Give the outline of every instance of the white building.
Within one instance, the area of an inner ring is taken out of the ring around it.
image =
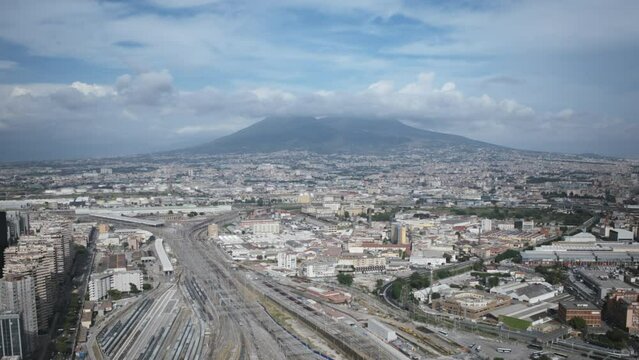
[[[278,234],[280,231],[280,223],[277,221],[254,221],[251,225],[253,234]]]
[[[378,321],[374,319],[370,319],[368,322],[368,330],[372,333],[386,342],[390,342],[396,340],[397,338],[396,332],[390,328]]]
[[[550,299],[558,295],[563,291],[563,287],[554,287],[550,284],[546,282],[521,282],[517,281],[503,285],[494,287],[489,292],[509,296],[516,300],[533,304]]]
[[[292,270],[296,270],[297,259],[297,255],[292,253],[288,253],[282,252],[277,254],[278,267],[281,268]]]
[[[448,253],[451,257],[451,262],[456,261],[455,257],[455,253],[452,248],[440,247],[432,247],[428,248],[416,250],[411,253],[410,260],[410,264],[416,266],[429,266],[436,267],[441,266],[446,264],[446,259],[444,255]]]
[[[108,291],[111,290],[111,274],[105,273],[95,274],[91,275],[89,283],[89,301],[98,301],[107,297],[108,295]]]
[[[499,223],[501,224],[497,224],[497,228],[500,230],[515,230],[515,227],[513,223]]]
[[[139,270],[134,270],[132,271],[120,272],[116,272],[112,274],[111,279],[111,289],[115,289],[122,292],[127,292],[131,291],[131,284],[135,285],[138,290],[142,290],[143,282],[143,273]]]
[[[493,230],[493,226],[492,221],[491,219],[482,219],[481,224],[481,231],[484,232],[488,232]]]
[[[564,241],[568,242],[577,243],[594,243],[596,242],[596,238],[593,234],[585,232],[582,232],[572,236],[565,236]]]
[[[309,278],[325,277],[329,277],[336,276],[335,266],[336,268],[336,262],[320,262],[314,261],[305,263],[302,269],[302,275],[303,275]]]

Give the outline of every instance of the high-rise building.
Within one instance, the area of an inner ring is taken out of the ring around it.
[[[20,318],[17,313],[9,312],[0,313],[0,358],[15,356],[23,358]]]
[[[400,223],[393,223],[391,227],[391,242],[397,244],[408,244],[407,227]]]
[[[5,276],[11,275],[22,276],[31,276],[34,280],[36,299],[37,318],[39,330],[44,330],[48,328],[48,324],[53,312],[57,292],[56,269],[56,261],[55,250],[53,246],[42,244],[19,244],[21,245],[9,247],[5,251],[5,261],[4,272]]]
[[[108,294],[108,292],[111,288],[111,274],[105,273],[98,274],[92,274],[90,278],[89,285],[89,301],[98,301],[104,299]]]
[[[219,235],[219,229],[217,224],[209,224],[207,229],[208,237],[211,238],[217,238]]]
[[[8,243],[9,231],[7,224],[6,212],[0,210],[0,266],[4,267],[4,250],[8,247]],[[2,276],[2,271],[0,268],[0,276]]]
[[[400,225],[400,229],[398,231],[398,243],[404,245],[409,243],[407,233],[407,227],[402,225]]]
[[[0,311],[10,311],[19,314],[21,322],[21,328],[23,332],[23,347],[25,354],[30,354],[34,351],[38,330],[35,284],[33,277],[18,275],[9,274],[0,280]]]
[[[482,219],[481,222],[481,231],[482,233],[489,232],[493,230],[493,226],[492,221],[491,219]]]

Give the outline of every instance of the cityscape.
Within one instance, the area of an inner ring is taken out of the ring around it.
[[[332,2],[188,0],[17,2],[0,0],[0,360],[184,360],[199,359],[266,360],[279,359],[370,360],[639,359],[639,106],[637,43],[639,7],[632,1],[485,2],[391,1]]]

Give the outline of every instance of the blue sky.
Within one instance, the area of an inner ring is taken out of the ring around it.
[[[519,148],[577,153],[587,152],[638,157],[639,104],[639,2],[582,0],[562,1],[422,1],[410,0],[296,1],[290,0],[258,1],[236,0],[58,1],[0,0],[0,161],[85,156],[105,156],[156,151],[191,145],[235,131],[269,115],[340,115],[393,117],[426,128]]]

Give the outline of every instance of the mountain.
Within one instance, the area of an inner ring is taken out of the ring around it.
[[[286,150],[293,151],[306,151],[320,153],[378,153],[413,148],[422,148],[463,147],[472,149],[485,148],[499,148],[498,146],[459,136],[419,129],[406,125],[398,120],[355,118],[323,118],[319,119],[311,117],[275,117],[265,119],[234,133],[184,151],[191,153],[217,154],[232,153],[267,153]]]

